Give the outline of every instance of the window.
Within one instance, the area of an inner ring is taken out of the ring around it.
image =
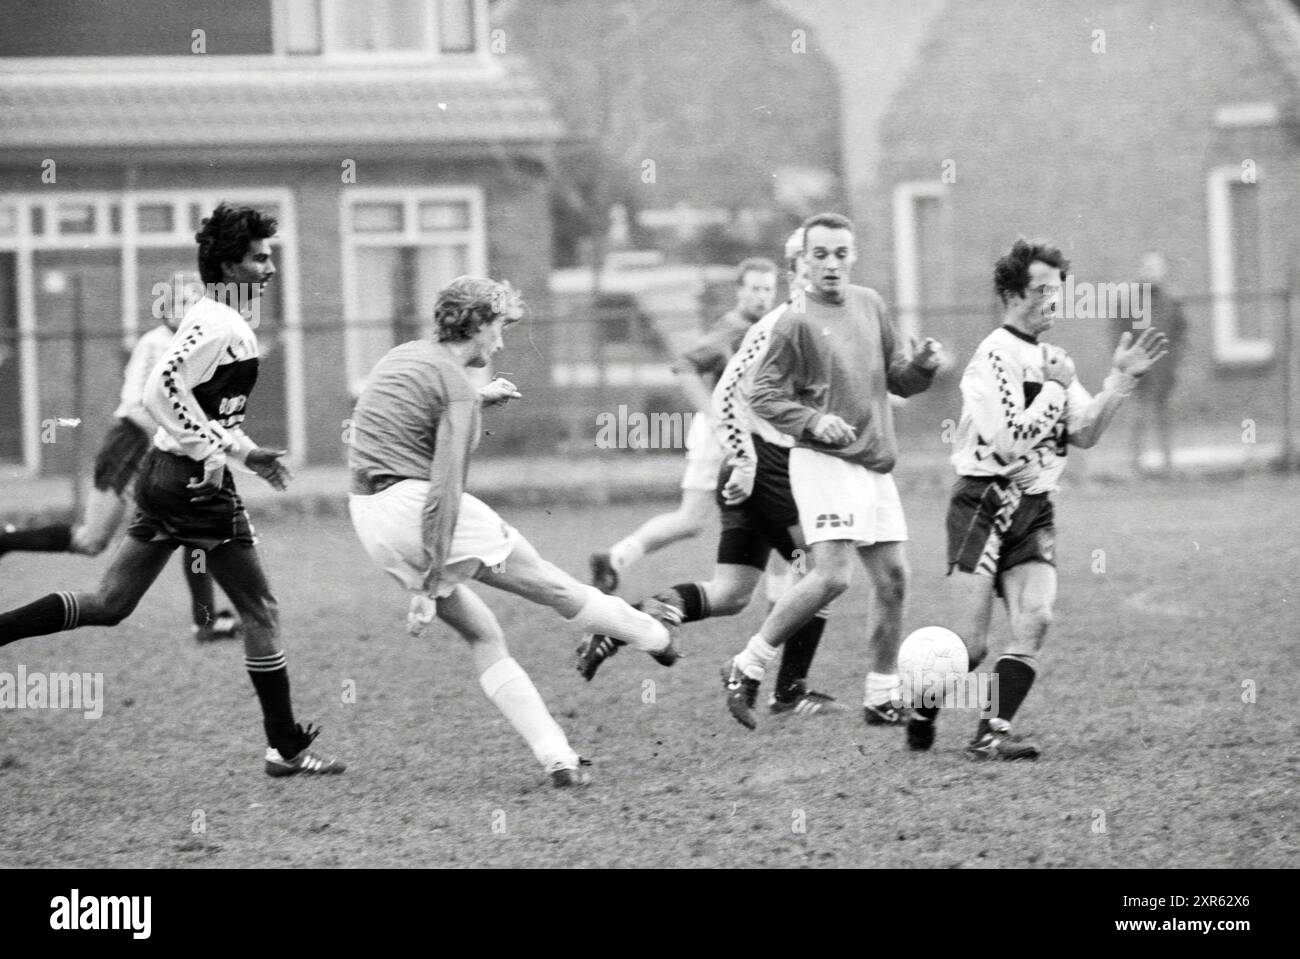
[[[0,205],[0,236],[11,236],[17,233],[17,212],[14,207],[5,205]]]
[[[1218,363],[1233,365],[1249,365],[1267,362],[1273,358],[1272,317],[1277,305],[1267,288],[1262,223],[1263,209],[1260,199],[1260,171],[1256,168],[1249,180],[1243,179],[1242,167],[1227,166],[1213,169],[1208,178],[1208,211],[1214,357]]]
[[[476,189],[453,187],[406,191],[385,189],[348,191],[343,198],[342,222],[344,226],[343,276],[345,306],[348,381],[357,393],[374,364],[395,344],[432,333],[432,308],[439,290],[458,275],[486,272],[486,250],[481,193]]]
[[[946,189],[942,183],[913,181],[899,184],[894,190],[895,258],[896,309],[901,330],[907,336],[917,336],[921,329],[936,319],[939,310],[951,305],[951,254],[949,211]]]
[[[367,0],[363,3],[352,0],[277,0],[275,10],[275,45],[277,52],[288,55],[332,54],[363,55],[380,53],[417,54],[473,54],[479,50],[480,0]]]

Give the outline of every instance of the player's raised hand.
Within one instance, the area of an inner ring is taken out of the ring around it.
[[[510,399],[521,398],[522,394],[518,390],[513,383],[501,376],[497,376],[478,391],[483,405],[488,406],[507,403]]]
[[[245,464],[258,475],[267,481],[276,491],[284,491],[293,477],[292,473],[283,463],[279,462],[279,458],[287,454],[287,450],[275,450],[258,447],[245,456]]]
[[[856,432],[853,427],[841,418],[834,414],[824,414],[812,428],[812,433],[815,439],[827,445],[836,446],[844,446],[856,440]]]
[[[752,494],[756,473],[756,464],[750,461],[733,466],[722,491],[722,497],[725,504],[731,506],[744,502]]]
[[[1152,366],[1168,353],[1169,345],[1165,334],[1153,328],[1147,328],[1135,340],[1131,332],[1123,333],[1113,358],[1113,367],[1118,371],[1134,377],[1141,377],[1150,370]]]
[[[204,462],[204,475],[200,478],[191,479],[185,486],[195,492],[189,500],[193,503],[200,503],[212,500],[219,494],[223,484],[225,472],[224,462],[209,460]]]
[[[927,337],[913,358],[914,365],[926,370],[935,370],[944,364],[946,358],[942,344],[934,338]]]
[[[425,629],[435,619],[437,612],[437,607],[435,598],[422,593],[412,595],[407,618],[407,626],[409,634],[417,638],[421,637]]]

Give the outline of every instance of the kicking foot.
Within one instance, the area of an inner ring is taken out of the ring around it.
[[[761,681],[750,678],[736,667],[733,659],[722,667],[722,679],[726,694],[726,706],[731,715],[743,726],[751,730],[755,729],[757,724],[754,710]]]
[[[319,734],[320,730],[309,725],[305,729],[299,724],[296,731],[298,749],[287,760],[275,747],[268,747],[265,758],[265,772],[272,777],[284,777],[299,774],[329,775],[343,773],[346,768],[345,764],[332,757],[325,757],[313,752],[308,748]]]

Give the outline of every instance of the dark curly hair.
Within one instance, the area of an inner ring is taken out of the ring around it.
[[[813,215],[807,218],[800,228],[803,232],[802,244],[804,252],[808,253],[807,238],[812,228],[816,226],[823,226],[833,229],[843,229],[851,232],[856,232],[852,221],[847,217],[841,214],[828,212]]]
[[[1059,249],[1043,241],[1030,241],[1020,235],[1013,245],[1010,251],[997,260],[994,270],[994,289],[1004,305],[1013,297],[1024,296],[1030,281],[1029,267],[1032,262],[1039,261],[1058,269],[1062,281],[1066,278],[1070,264]]]
[[[198,265],[200,277],[204,284],[223,283],[222,263],[239,262],[245,258],[252,242],[269,238],[276,234],[278,224],[275,217],[249,207],[235,208],[223,202],[215,208],[210,216],[202,221],[201,229],[194,235],[198,246]]]
[[[441,342],[461,342],[471,339],[486,324],[503,317],[508,326],[522,317],[524,305],[519,295],[508,282],[498,282],[485,277],[464,275],[455,279],[440,291],[434,307],[434,317],[437,339]]]

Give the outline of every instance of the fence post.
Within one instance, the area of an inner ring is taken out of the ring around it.
[[[1282,412],[1281,465],[1283,470],[1288,472],[1300,466],[1295,457],[1293,441],[1293,426],[1292,419],[1294,395],[1294,384],[1293,367],[1295,358],[1293,351],[1294,337],[1293,296],[1296,270],[1292,269],[1288,274],[1287,283],[1283,292],[1282,327],[1282,363],[1281,367],[1282,383]]]
[[[73,428],[73,469],[72,474],[74,523],[79,522],[83,512],[83,435],[86,422],[85,383],[85,337],[82,277],[74,269],[71,273],[72,290],[73,384],[73,417],[82,420]]]

